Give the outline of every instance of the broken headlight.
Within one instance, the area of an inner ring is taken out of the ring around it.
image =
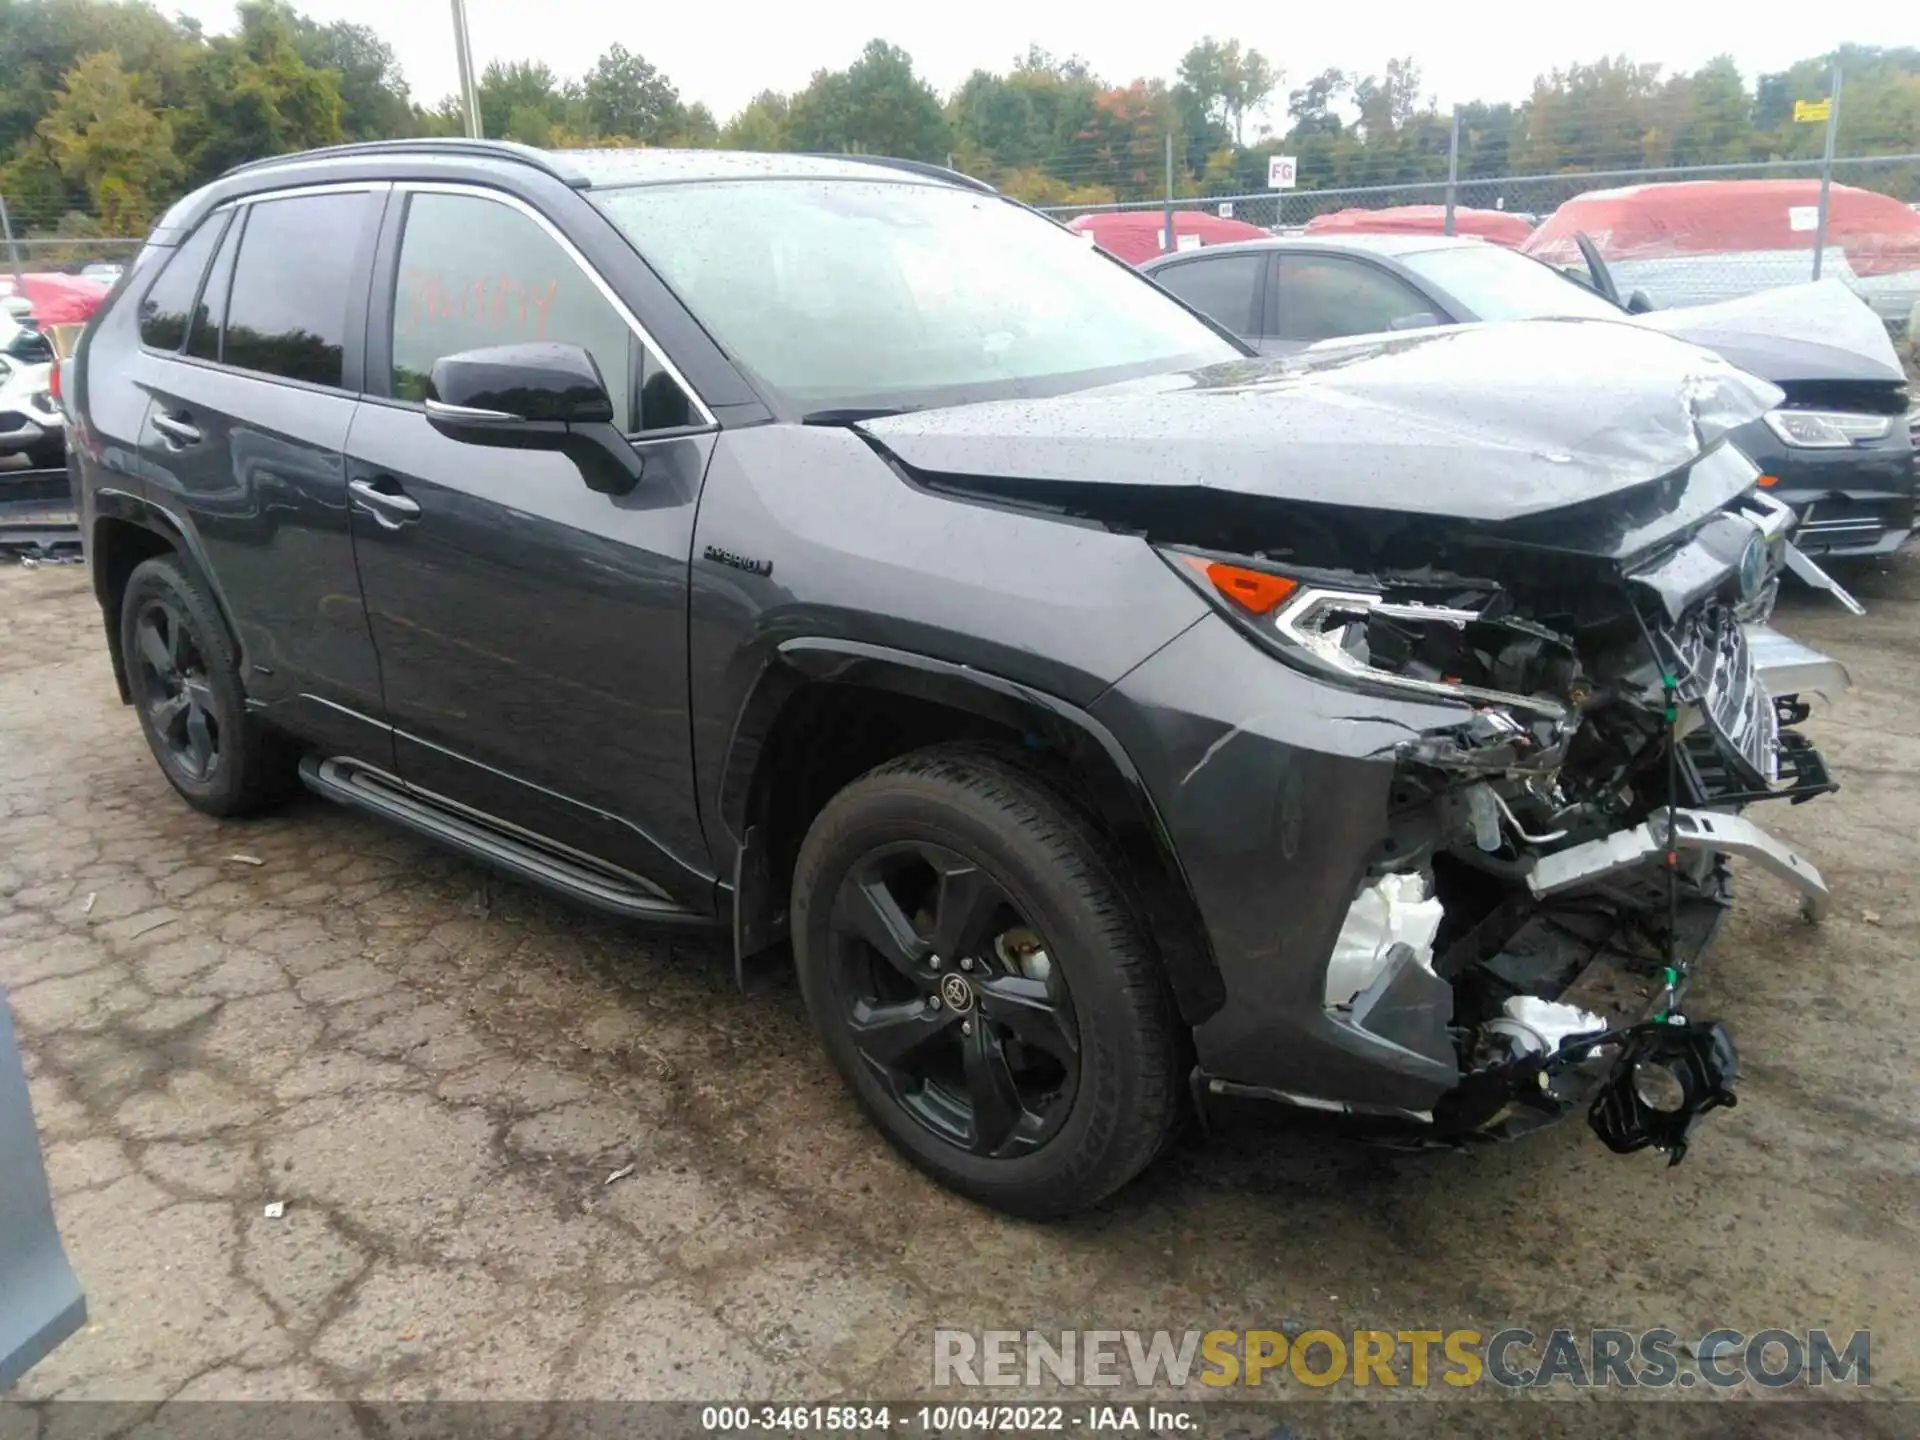
[[[1498,612],[1505,602],[1501,592],[1486,588],[1419,598],[1318,583],[1199,554],[1175,551],[1166,557],[1235,621],[1289,663],[1337,683],[1471,705],[1509,708],[1558,721],[1566,718],[1583,688],[1570,642],[1543,627]]]

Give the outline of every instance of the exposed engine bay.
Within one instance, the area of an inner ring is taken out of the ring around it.
[[[1738,1062],[1722,1027],[1683,1015],[1689,970],[1730,906],[1729,859],[1746,855],[1800,890],[1809,917],[1823,913],[1828,895],[1818,872],[1739,813],[1760,800],[1803,801],[1836,788],[1797,726],[1810,712],[1806,700],[1768,685],[1768,666],[1837,694],[1844,673],[1765,628],[1786,554],[1791,516],[1756,492],[1674,550],[1609,587],[1584,576],[1578,597],[1430,575],[1375,575],[1345,588],[1304,584],[1288,596],[1270,623],[1304,654],[1355,682],[1464,698],[1473,708],[1457,726],[1411,735],[1397,747],[1388,831],[1328,963],[1325,1003],[1361,1027],[1427,1053],[1450,1048],[1461,1082],[1421,1123],[1433,1138],[1516,1135],[1585,1102],[1593,1128],[1616,1151],[1656,1147],[1677,1163],[1697,1116],[1732,1103]]]

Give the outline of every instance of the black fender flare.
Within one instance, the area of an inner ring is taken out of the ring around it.
[[[785,705],[805,684],[823,682],[884,690],[949,707],[1049,743],[1096,781],[1084,794],[1135,865],[1150,863],[1168,884],[1146,887],[1161,893],[1140,896],[1159,945],[1175,1000],[1186,1023],[1196,1025],[1223,1006],[1226,994],[1188,879],[1143,777],[1112,731],[1080,706],[1026,684],[959,663],[850,638],[799,636],[782,641],[759,675],[737,717],[722,768],[718,814],[729,833],[742,839],[735,867],[736,948],[744,959],[753,937],[770,933],[759,910],[766,904],[766,878],[754,872],[759,859],[750,831],[764,750]]]

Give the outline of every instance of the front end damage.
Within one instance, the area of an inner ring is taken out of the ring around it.
[[[1203,1075],[1203,1089],[1398,1121],[1381,1134],[1425,1144],[1515,1136],[1583,1108],[1600,1139],[1620,1153],[1652,1146],[1679,1162],[1698,1117],[1735,1102],[1736,1054],[1724,1026],[1685,1013],[1690,976],[1731,905],[1730,863],[1737,857],[1796,891],[1810,920],[1826,913],[1829,891],[1819,871],[1744,813],[1766,800],[1797,804],[1834,789],[1817,751],[1799,730],[1815,693],[1831,700],[1848,684],[1843,668],[1765,627],[1787,551],[1791,514],[1755,490],[1652,559],[1624,567],[1493,565],[1509,578],[1489,581],[1453,566],[1344,576],[1295,574],[1270,616],[1246,615],[1294,660],[1363,690],[1466,701],[1453,723],[1422,726],[1394,741],[1384,826],[1330,949],[1320,1001],[1336,1023],[1454,1070],[1455,1082],[1421,1108],[1244,1085],[1227,1075]],[[1222,559],[1185,551],[1176,557],[1198,578],[1220,589]]]
[[[1754,807],[1807,800],[1834,787],[1801,727],[1813,696],[1836,697],[1845,672],[1765,627],[1783,568],[1810,569],[1787,540],[1793,516],[1757,487],[1758,470],[1727,438],[1780,403],[1781,391],[1705,352],[1621,323],[1528,322],[1373,338],[1043,399],[893,415],[859,427],[904,478],[936,492],[1141,537],[1211,608],[1097,698],[1089,712],[1131,760],[1208,943],[1197,965],[1177,932],[1163,936],[1174,993],[1193,1029],[1198,1095],[1252,1097],[1350,1116],[1417,1144],[1513,1135],[1583,1107],[1609,1146],[1682,1154],[1695,1119],[1732,1101],[1737,1061],[1723,1029],[1684,1010],[1692,972],[1729,908],[1731,862],[1739,857],[1797,889],[1814,916],[1827,902],[1818,869],[1761,830]]]

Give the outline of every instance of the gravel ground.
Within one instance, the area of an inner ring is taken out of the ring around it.
[[[609,923],[480,872],[411,836],[310,799],[254,824],[219,824],[192,813],[168,790],[116,695],[83,567],[0,570],[0,970],[26,1054],[62,1231],[91,1300],[91,1325],[21,1383],[16,1398],[905,1397],[930,1394],[932,1328],[1476,1328],[1582,1326],[1872,1329],[1875,1394],[1916,1394],[1920,1167],[1920,979],[1912,965],[1920,849],[1920,554],[1847,576],[1871,608],[1857,621],[1820,596],[1791,595],[1778,624],[1848,662],[1857,688],[1810,726],[1846,787],[1841,795],[1765,817],[1833,878],[1836,913],[1818,929],[1799,920],[1793,898],[1751,873],[1695,1006],[1728,1018],[1743,1051],[1741,1104],[1707,1122],[1685,1166],[1608,1155],[1577,1122],[1513,1146],[1423,1157],[1388,1155],[1309,1129],[1277,1126],[1188,1143],[1100,1212],[1054,1227],[1014,1223],[944,1194],[902,1164],[864,1124],[815,1049],[791,978],[774,973],[743,997],[723,946]],[[1892,1409],[1854,1410],[1844,1432],[1909,1433]]]

